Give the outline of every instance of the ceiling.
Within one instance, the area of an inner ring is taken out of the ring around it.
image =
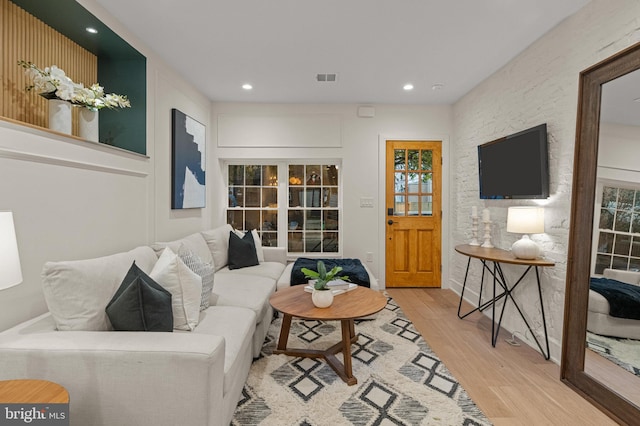
[[[213,101],[295,103],[450,104],[455,102],[553,27],[585,5],[589,0],[330,0],[319,1],[299,0],[95,0],[152,50]],[[316,81],[317,73],[337,73],[337,81],[333,83]],[[414,91],[402,90],[405,83],[413,83]],[[241,86],[249,82],[254,89],[244,91]],[[435,91],[433,85],[442,85]]]

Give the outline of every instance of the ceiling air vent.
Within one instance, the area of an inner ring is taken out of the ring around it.
[[[335,73],[320,73],[316,75],[316,80],[319,82],[336,82],[337,80],[337,74]]]

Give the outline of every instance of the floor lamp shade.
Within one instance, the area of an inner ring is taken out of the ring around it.
[[[523,259],[534,259],[541,255],[541,249],[535,242],[531,240],[527,234],[544,233],[544,209],[541,207],[509,207],[507,218],[507,232],[524,234],[521,239],[517,241],[513,244],[511,249],[513,254],[518,258]]]
[[[0,290],[20,284],[22,281],[22,276],[18,250],[12,212],[0,211]]]

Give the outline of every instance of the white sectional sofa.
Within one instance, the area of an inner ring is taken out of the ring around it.
[[[606,298],[594,290],[590,290],[589,295],[587,325],[587,331],[601,335],[640,340],[640,320],[627,318],[619,318],[610,315],[610,305]],[[610,269],[605,269],[603,275],[604,278],[612,279],[629,284],[640,286],[640,272]]]
[[[70,425],[168,425],[229,425],[253,360],[258,355],[273,314],[268,298],[275,290],[286,263],[284,249],[266,248],[257,256],[264,259],[257,266],[231,270],[226,266],[230,225],[190,235],[180,240],[155,244],[96,259],[47,263],[43,270],[43,289],[50,312],[0,333],[0,380],[25,378],[50,380],[64,386],[70,393]],[[202,259],[215,265],[214,283],[209,307],[199,312],[197,326],[191,331],[177,330],[166,332],[113,331],[105,310],[132,263],[149,275],[166,247],[176,252],[185,247]]]

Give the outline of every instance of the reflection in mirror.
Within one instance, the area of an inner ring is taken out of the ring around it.
[[[640,71],[635,71],[602,85],[595,200],[594,205],[594,226],[592,240],[591,269],[592,284],[589,296],[585,358],[585,372],[636,405],[640,406],[640,309],[633,308],[633,297],[619,306],[608,300],[611,291],[628,291],[640,293],[640,161]]]

